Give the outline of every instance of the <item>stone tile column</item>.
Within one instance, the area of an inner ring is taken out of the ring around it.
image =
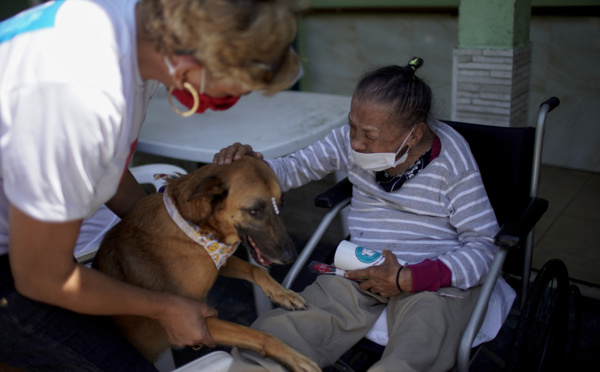
[[[531,57],[531,43],[521,47],[513,49],[489,49],[481,48],[471,49],[467,48],[454,50],[453,63],[452,120],[499,126],[527,126]]]
[[[451,116],[453,120],[500,126],[527,126],[531,55],[531,45],[529,38],[531,0],[461,0],[459,6],[459,20],[458,45],[453,52],[452,107]]]

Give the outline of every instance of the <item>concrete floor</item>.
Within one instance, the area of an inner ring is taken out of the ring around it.
[[[539,196],[550,201],[548,210],[536,228],[534,250],[533,267],[539,269],[549,258],[559,258],[565,262],[571,278],[582,284],[592,288],[600,286],[600,219],[600,173],[585,172],[547,166],[543,166],[540,173],[540,183]]]

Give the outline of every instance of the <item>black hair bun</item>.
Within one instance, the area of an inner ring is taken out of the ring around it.
[[[414,74],[423,64],[423,59],[419,57],[413,57],[408,63],[406,67],[408,67]]]

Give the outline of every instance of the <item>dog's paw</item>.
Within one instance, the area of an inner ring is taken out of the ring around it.
[[[311,360],[307,358],[303,357],[302,359],[298,359],[295,361],[295,365],[287,367],[293,372],[322,372],[321,368],[314,362]]]
[[[289,371],[294,372],[322,372],[321,368],[313,361],[306,356],[299,352],[293,349],[289,348],[288,351],[279,361],[286,366]]]
[[[298,294],[294,291],[286,289],[282,287],[278,291],[271,293],[265,293],[269,299],[281,307],[287,310],[293,311],[294,310],[302,310],[306,309],[308,305],[305,299]]]

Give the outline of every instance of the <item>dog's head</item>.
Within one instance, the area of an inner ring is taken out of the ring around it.
[[[276,175],[264,162],[245,155],[242,159],[226,165],[209,164],[185,176],[169,181],[167,191],[184,219],[212,231],[218,235],[221,241],[227,244],[233,244],[239,241],[249,250],[256,262],[266,267],[272,263],[285,264],[293,262],[297,256],[294,245],[289,236],[283,222],[280,212],[282,205],[282,192]]]

